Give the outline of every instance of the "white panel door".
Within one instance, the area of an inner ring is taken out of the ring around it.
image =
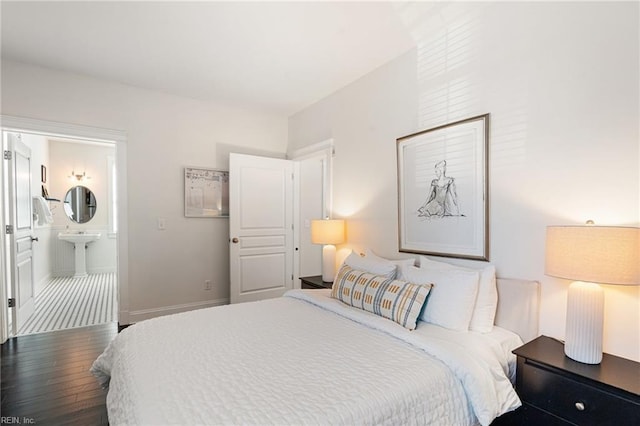
[[[31,186],[31,149],[22,142],[20,134],[8,133],[7,138],[8,150],[11,154],[11,158],[8,162],[8,185],[9,189],[8,206],[8,224],[13,227],[13,233],[9,235],[10,251],[11,297],[15,299],[15,306],[12,310],[12,322],[13,334],[16,335],[18,330],[33,313],[35,307],[34,298],[32,234],[33,229]]]
[[[230,295],[231,303],[252,301],[281,296],[285,291],[293,288],[293,162],[286,160],[237,154],[230,154],[229,180],[230,184],[230,275],[231,280]]]

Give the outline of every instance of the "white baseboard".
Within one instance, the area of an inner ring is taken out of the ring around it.
[[[34,296],[36,296],[40,294],[40,293],[46,286],[51,279],[52,277],[51,273],[49,273],[45,276],[39,281],[34,285]]]
[[[106,267],[87,268],[87,272],[88,274],[109,273],[116,273],[118,269],[111,266],[104,266]]]
[[[117,269],[110,267],[101,267],[95,268],[87,269],[87,274],[92,274],[113,273],[117,273]],[[63,269],[55,272],[49,276],[56,277],[72,277],[75,273],[75,269]]]
[[[224,298],[184,304],[168,306],[157,308],[132,311],[127,312],[123,311],[119,312],[119,323],[122,325],[131,324],[145,320],[161,316],[205,308],[229,304],[229,298]]]

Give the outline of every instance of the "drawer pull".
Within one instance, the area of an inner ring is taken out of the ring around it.
[[[576,402],[575,404],[575,408],[579,411],[584,411],[586,407],[584,406],[586,405],[582,402]]]

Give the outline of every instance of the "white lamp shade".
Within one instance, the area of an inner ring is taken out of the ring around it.
[[[547,228],[546,249],[546,262],[545,273],[551,276],[580,281],[608,284],[627,285],[640,285],[640,228],[630,227],[582,226],[554,226]]]
[[[574,280],[569,289],[567,300],[567,314],[565,334],[565,355],[577,361],[588,364],[599,364],[602,359],[602,347],[604,304],[604,292],[596,283],[602,283],[624,285],[640,285],[640,228],[627,227],[579,226],[555,226],[547,228],[545,270],[547,275]]]
[[[311,220],[311,241],[315,244],[339,244],[344,242],[344,220],[334,219],[326,219],[322,220]]]

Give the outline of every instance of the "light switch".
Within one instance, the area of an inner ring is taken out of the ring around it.
[[[165,230],[166,226],[166,219],[164,218],[157,218],[157,226],[158,230]]]
[[[306,228],[310,228],[310,221],[309,219],[305,219],[304,222],[304,227]]]

